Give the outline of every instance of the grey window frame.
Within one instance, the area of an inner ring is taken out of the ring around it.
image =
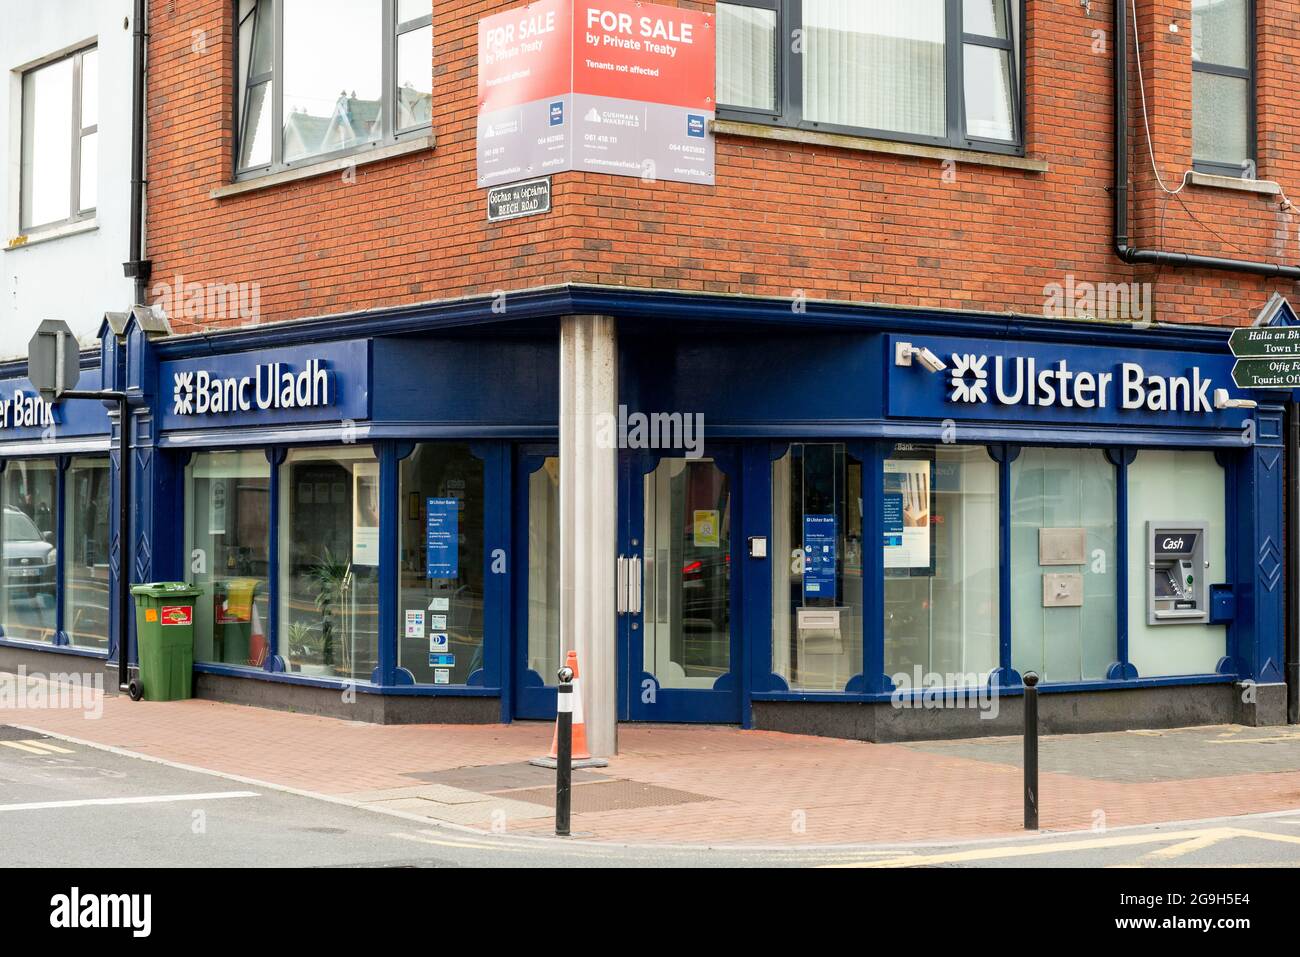
[[[1257,61],[1256,0],[1244,0],[1246,5],[1248,66],[1244,68],[1234,67],[1200,61],[1195,58],[1194,45],[1191,60],[1192,71],[1247,80],[1246,100],[1247,120],[1246,141],[1250,154],[1239,164],[1199,159],[1193,154],[1192,168],[1197,172],[1241,178],[1247,173],[1249,179],[1257,179],[1258,151],[1257,122]]]
[[[309,167],[410,139],[428,135],[433,122],[396,131],[396,107],[397,43],[400,35],[432,25],[433,14],[397,23],[398,0],[382,0],[383,47],[381,61],[382,91],[381,98],[382,136],[375,141],[327,153],[316,154],[288,163],[284,162],[283,96],[279,82],[284,70],[283,43],[283,0],[256,0],[249,16],[257,18],[268,7],[272,18],[272,67],[270,72],[244,77],[245,95],[240,103],[241,72],[239,33],[241,22],[239,15],[240,0],[231,0],[235,42],[231,44],[235,83],[235,103],[232,111],[234,151],[232,159],[233,175],[236,181],[252,179],[288,170]],[[263,82],[270,82],[272,135],[270,162],[255,166],[241,167],[242,143],[250,98],[246,91]],[[250,40],[249,56],[251,61],[253,44]]]
[[[25,129],[28,106],[25,81],[27,76],[71,59],[73,72],[70,122],[72,126],[69,216],[48,222],[35,224],[27,222],[28,211],[22,203],[23,183],[19,183],[19,227],[22,235],[34,235],[71,224],[96,219],[97,206],[81,209],[81,154],[82,140],[85,136],[98,133],[98,123],[85,127],[81,126],[83,99],[83,77],[82,64],[84,56],[91,52],[98,53],[98,43],[94,42],[53,58],[22,71],[19,78],[21,104],[17,127],[20,131],[19,155],[19,178],[26,145],[22,140],[21,131]]]
[[[1010,37],[1007,41],[964,32],[963,0],[945,0],[945,20],[946,136],[936,137],[810,121],[803,118],[802,63],[802,40],[803,0],[718,0],[735,5],[775,11],[777,17],[776,112],[716,104],[719,118],[823,132],[1024,157],[1025,98],[1023,93],[1026,61],[1024,39],[1026,16],[1026,0],[999,0],[1004,4]],[[964,69],[964,47],[965,43],[1010,51],[1013,68],[1011,97],[1014,134],[1010,141],[970,136],[966,128]]]

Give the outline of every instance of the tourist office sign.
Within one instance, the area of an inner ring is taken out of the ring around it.
[[[1243,389],[1300,389],[1300,327],[1282,326],[1238,329],[1230,337],[1230,346],[1236,361],[1232,374],[1235,385]]]
[[[628,0],[541,0],[479,21],[478,76],[477,174],[479,187],[492,187],[569,170],[709,185],[714,184],[714,144],[709,129],[715,110],[715,40],[712,14]]]

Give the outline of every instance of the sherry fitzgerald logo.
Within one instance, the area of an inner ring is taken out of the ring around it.
[[[258,365],[253,375],[238,377],[218,377],[205,370],[173,372],[173,414],[179,416],[210,415],[242,412],[325,407],[335,403],[334,376],[319,359],[310,359],[302,370],[295,372],[287,363],[279,362]]]
[[[1041,369],[1035,357],[992,357],[967,353],[952,355],[949,402],[965,404],[988,404],[991,400],[1001,405],[1099,409],[1118,407],[1124,410],[1145,410],[1153,412],[1212,413],[1212,379],[1203,377],[1199,368],[1193,367],[1187,376],[1149,376],[1139,363],[1123,362],[1109,372],[1074,371],[1065,359]]]

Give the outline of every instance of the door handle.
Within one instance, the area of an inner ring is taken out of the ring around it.
[[[630,614],[640,614],[642,610],[642,588],[643,584],[642,565],[642,559],[638,556],[633,556],[628,560],[629,570],[628,595],[627,602]]]
[[[616,596],[617,614],[623,615],[628,613],[628,581],[629,577],[628,560],[625,556],[621,555],[617,557],[616,568]]]

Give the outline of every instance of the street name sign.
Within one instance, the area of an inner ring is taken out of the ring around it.
[[[1300,356],[1300,326],[1294,327],[1272,327],[1244,328],[1233,331],[1230,340],[1230,347],[1234,356],[1238,358],[1264,358],[1278,356]]]
[[[1237,360],[1233,370],[1233,379],[1238,388],[1247,389],[1275,389],[1284,390],[1300,388],[1300,354],[1270,358],[1245,358]]]

